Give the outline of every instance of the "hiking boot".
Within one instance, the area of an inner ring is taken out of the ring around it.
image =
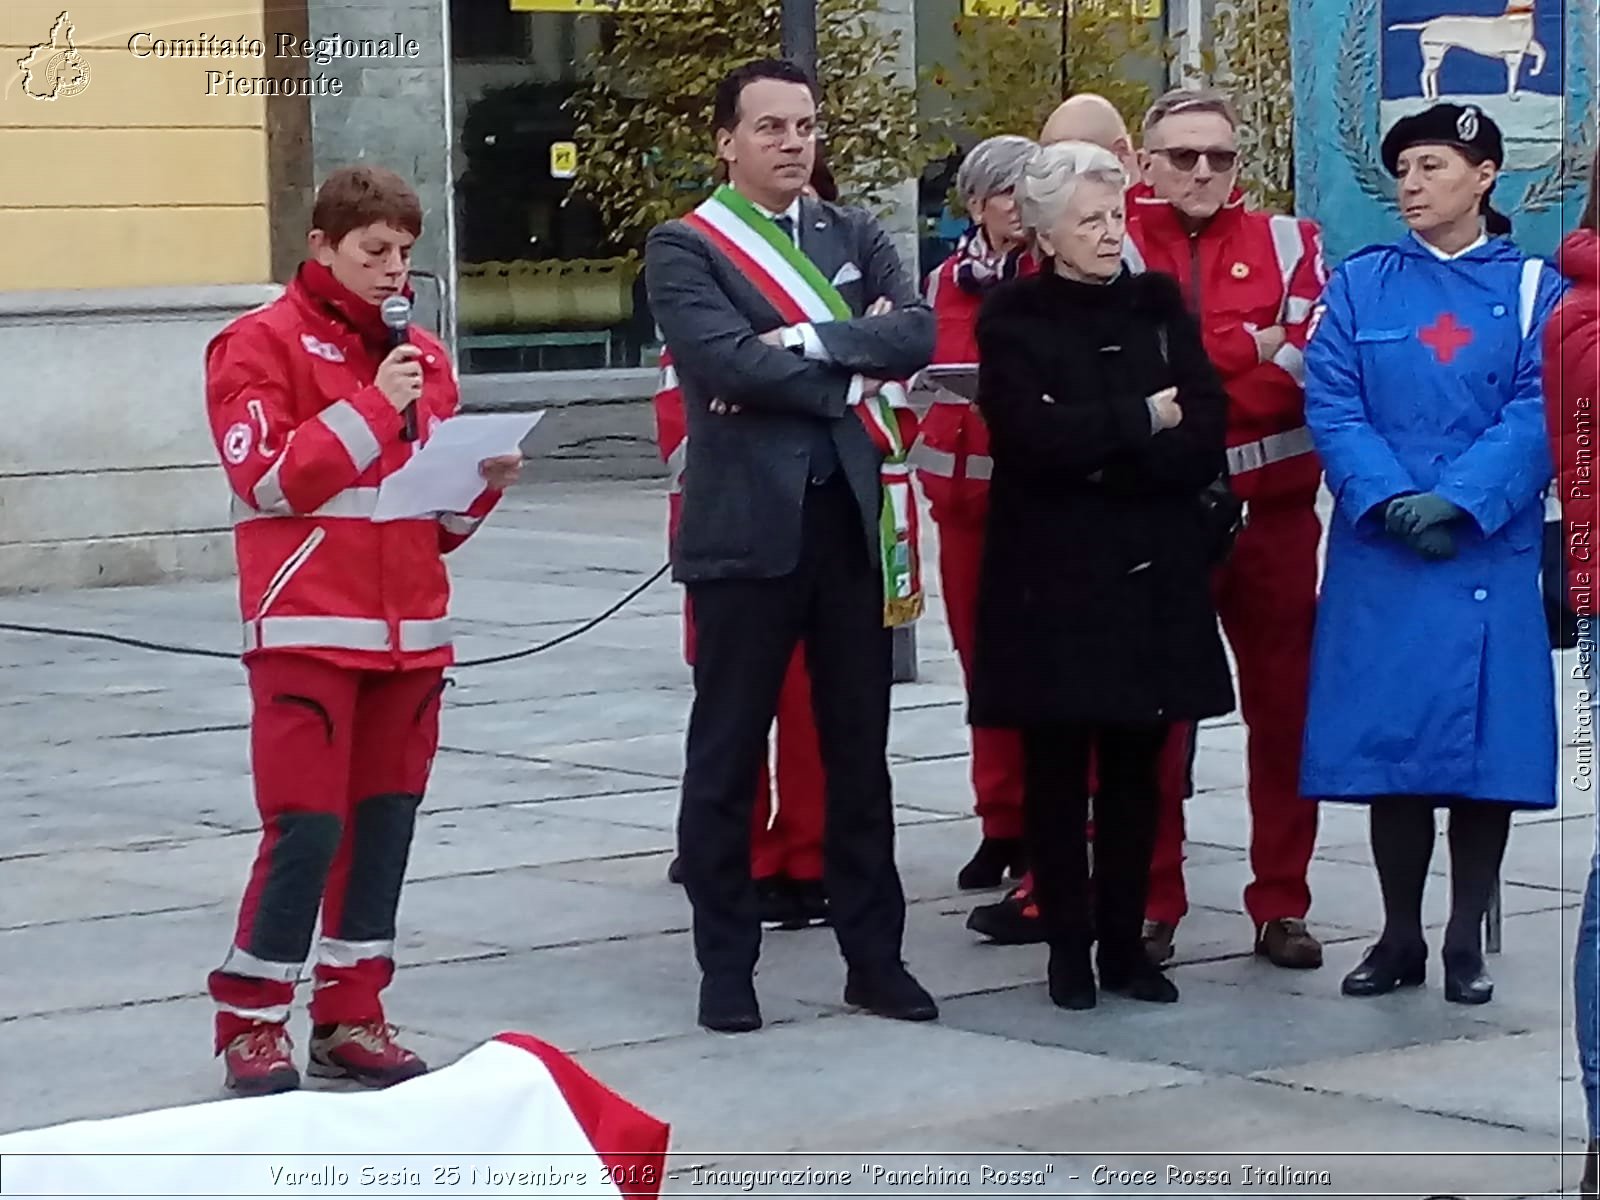
[[[1257,931],[1254,952],[1256,956],[1266,958],[1276,966],[1292,969],[1315,969],[1323,966],[1323,946],[1308,930],[1304,919],[1282,918],[1264,922]]]
[[[975,907],[967,919],[965,927],[995,943],[1005,945],[1018,945],[1042,943],[1047,939],[1030,883],[1023,883],[1015,887],[1001,900],[991,904]]]
[[[291,1091],[299,1088],[302,1079],[292,1060],[292,1043],[285,1027],[277,1024],[263,1024],[237,1036],[223,1049],[222,1056],[225,1068],[225,1087],[243,1096],[259,1096]]]
[[[1147,920],[1143,923],[1142,940],[1146,954],[1152,964],[1158,967],[1163,966],[1173,958],[1175,952],[1174,939],[1177,925],[1166,922]]]
[[[395,1028],[381,1021],[370,1021],[361,1023],[314,1026],[309,1048],[308,1074],[320,1078],[349,1079],[368,1087],[386,1087],[426,1073],[429,1068],[421,1058],[395,1041]]]

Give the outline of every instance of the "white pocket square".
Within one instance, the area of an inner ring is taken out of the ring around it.
[[[835,287],[847,283],[857,281],[862,278],[859,268],[852,262],[846,262],[836,273],[831,282]]]

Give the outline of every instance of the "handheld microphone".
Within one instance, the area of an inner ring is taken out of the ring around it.
[[[400,345],[409,343],[409,329],[412,307],[410,301],[401,295],[392,295],[384,300],[380,307],[381,320],[390,332],[391,349]],[[404,409],[404,420],[403,441],[416,442],[418,435],[416,405],[414,401]]]

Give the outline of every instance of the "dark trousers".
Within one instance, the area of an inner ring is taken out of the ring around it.
[[[1422,920],[1423,893],[1437,835],[1433,797],[1391,796],[1371,800],[1369,817],[1372,849],[1384,902],[1385,924],[1381,942],[1403,952],[1415,952],[1425,948]],[[1508,804],[1458,799],[1448,805],[1451,872],[1451,908],[1443,945],[1444,956],[1472,961],[1481,958],[1481,929],[1507,844],[1512,809]]]
[[[711,581],[689,585],[696,639],[694,699],[688,729],[678,842],[699,965],[706,975],[749,975],[759,954],[761,933],[750,867],[752,788],[763,762],[784,676],[796,645],[804,642],[826,787],[824,881],[837,940],[847,963],[870,968],[899,963],[906,907],[894,857],[894,831],[887,746],[891,676],[891,632],[884,627],[882,583],[868,555],[856,503],[842,476],[807,490],[797,570],[777,579]]]
[[[1068,947],[1085,945],[1097,937],[1100,963],[1128,964],[1143,954],[1141,935],[1158,809],[1158,760],[1170,726],[1165,723],[1099,725],[1072,722],[1023,729],[1025,772],[1024,808],[1025,836],[1035,879],[1035,896],[1048,941]],[[1091,747],[1096,749],[1098,780],[1094,809],[1093,916],[1091,920],[1085,823],[1088,815],[1088,767]]]

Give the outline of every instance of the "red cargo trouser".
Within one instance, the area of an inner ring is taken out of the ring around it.
[[[1020,838],[1023,833],[1022,800],[1024,779],[1021,736],[1015,729],[971,728],[971,779],[984,838]],[[946,516],[938,525],[942,591],[950,634],[965,677],[970,679],[977,624],[977,600],[985,527],[982,515],[970,520]]]
[[[1213,589],[1217,609],[1237,662],[1241,714],[1247,729],[1248,802],[1251,814],[1250,856],[1253,878],[1244,893],[1244,907],[1255,925],[1282,918],[1304,918],[1311,904],[1307,875],[1317,832],[1317,805],[1300,796],[1298,780],[1306,711],[1317,582],[1317,552],[1322,530],[1311,498],[1278,505],[1250,504],[1247,522],[1227,563],[1216,572]],[[1147,917],[1174,924],[1188,911],[1182,871],[1183,802],[1163,787],[1163,807],[1152,865]]]
[[[775,768],[777,801],[776,813],[772,812],[772,770],[764,764],[759,781],[752,829],[752,876],[757,879],[780,875],[796,880],[822,879],[825,800],[825,777],[813,711],[810,686],[802,644],[795,649],[780,692],[776,718]]]
[[[310,1011],[315,1024],[351,1023],[383,1019],[380,993],[392,978],[396,914],[417,812],[437,749],[440,700],[445,684],[442,668],[377,673],[343,669],[306,656],[269,653],[247,665],[252,698],[251,755],[256,800],[264,830],[241,905],[234,944],[222,966],[207,981],[217,1006],[217,1050],[257,1023],[284,1023],[322,911]]]

